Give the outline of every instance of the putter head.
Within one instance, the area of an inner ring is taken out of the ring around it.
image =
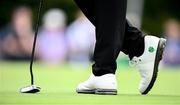
[[[20,92],[23,93],[35,93],[40,92],[40,90],[41,88],[34,85],[29,85],[31,86],[24,87],[20,89]]]

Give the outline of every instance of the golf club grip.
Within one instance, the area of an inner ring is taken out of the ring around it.
[[[39,5],[37,19],[35,30],[35,34],[33,44],[32,52],[30,64],[30,69],[31,81],[31,85],[34,85],[34,81],[33,70],[33,65],[35,53],[36,43],[37,42],[37,38],[39,27],[40,20],[41,12],[43,5],[43,0],[39,0]]]

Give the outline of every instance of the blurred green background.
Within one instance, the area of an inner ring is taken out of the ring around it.
[[[142,29],[151,34],[155,34],[157,35],[162,34],[162,28],[163,24],[167,19],[172,18],[180,19],[180,12],[179,14],[180,9],[179,7],[180,1],[178,0],[145,0],[144,7],[142,22]],[[0,26],[1,26],[7,23],[10,17],[11,13],[11,12],[15,6],[16,7],[19,3],[20,4],[30,5],[33,9],[34,13],[34,17],[36,17],[37,13],[38,0],[1,0],[0,7],[0,13],[2,13],[4,14],[0,16]],[[68,23],[70,23],[75,18],[75,14],[77,10],[77,8],[73,1],[74,0],[45,0],[44,7],[44,11],[48,10],[50,8],[60,8],[64,9],[67,14],[68,18]]]

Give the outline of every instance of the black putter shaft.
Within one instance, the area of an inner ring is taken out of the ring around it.
[[[39,27],[40,20],[41,12],[43,4],[43,0],[39,0],[39,6],[37,20],[35,30],[35,34],[33,44],[32,52],[30,64],[30,69],[31,81],[31,85],[34,85],[34,81],[33,70],[33,65],[35,53],[36,44],[37,40],[37,38]]]

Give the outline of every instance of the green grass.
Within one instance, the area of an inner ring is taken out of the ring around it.
[[[18,92],[20,88],[29,84],[30,80],[28,69],[28,63],[19,63],[1,62],[0,65],[0,105],[37,105],[41,104],[42,105],[54,105],[58,104],[65,105],[123,105],[125,104],[132,105],[180,105],[180,71],[160,70],[159,75],[154,87],[148,95],[144,96],[140,95],[138,91],[138,86],[140,78],[137,71],[127,67],[122,67],[117,70],[118,88],[118,95],[116,96],[89,95],[85,94],[77,94],[75,91],[77,84],[88,78],[91,68],[89,67],[84,67],[81,65],[74,67],[69,65],[65,65],[58,67],[50,67],[44,66],[40,64],[36,64],[34,67],[35,79],[35,83],[42,88],[41,92],[37,94],[22,94]]]

